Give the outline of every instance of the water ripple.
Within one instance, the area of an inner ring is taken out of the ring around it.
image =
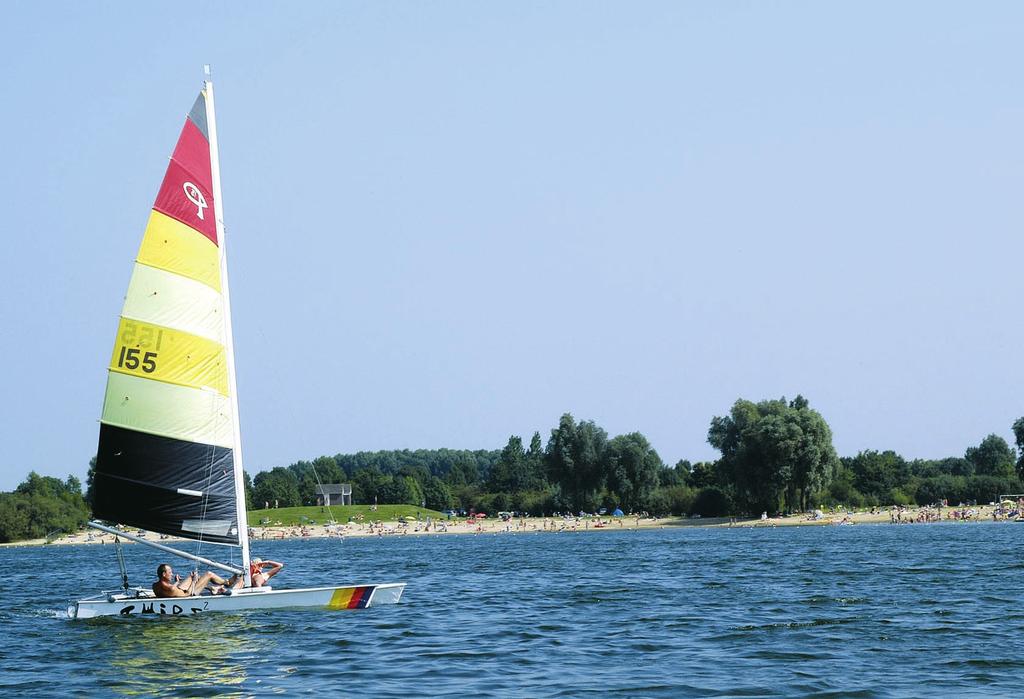
[[[994,525],[950,526],[941,524],[916,527],[668,529],[558,535],[389,538],[336,541],[257,542],[257,554],[288,561],[284,582],[291,586],[400,580],[410,583],[402,605],[340,613],[286,611],[157,620],[117,619],[71,622],[63,618],[66,602],[96,586],[116,588],[118,579],[113,550],[93,547],[0,548],[6,600],[0,620],[11,642],[0,647],[0,693],[7,697],[51,694],[55,678],[65,693],[95,696],[251,696],[255,694],[343,693],[378,697],[549,696],[681,697],[686,696],[917,696],[930,693],[1003,695],[1015,692],[1024,676],[1023,607],[1016,578],[1022,566],[1015,528]],[[142,547],[126,547],[132,581],[148,582],[158,557]],[[45,575],[55,562],[82,577]]]

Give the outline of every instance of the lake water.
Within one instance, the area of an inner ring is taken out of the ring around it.
[[[293,587],[355,582],[409,582],[400,605],[357,611],[282,611],[161,619],[67,620],[65,609],[70,599],[119,586],[114,547],[91,546],[0,549],[0,625],[6,636],[0,651],[0,696],[89,695],[247,696],[270,693],[369,696],[611,696],[662,697],[725,695],[851,696],[1010,695],[1024,684],[1024,597],[1021,593],[1023,524],[936,524],[932,525],[727,529],[670,528],[638,532],[412,537],[255,543],[254,554],[288,563],[276,583]],[[132,583],[149,583],[163,554],[134,544],[125,548]],[[187,561],[173,560],[177,570],[187,570]]]

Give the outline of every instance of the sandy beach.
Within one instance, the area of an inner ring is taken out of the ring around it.
[[[461,519],[405,522],[398,521],[362,522],[298,526],[250,526],[250,539],[253,543],[270,540],[313,538],[347,538],[358,537],[463,535],[596,532],[610,530],[634,530],[660,527],[700,520],[681,520],[677,518],[648,518],[625,517],[619,518],[527,518],[506,521]],[[114,535],[86,529],[70,535],[61,536],[49,543],[59,545],[104,545],[113,543]],[[128,527],[127,533],[162,543],[185,540],[179,538],[162,536]],[[43,538],[4,544],[0,546],[30,546],[47,544]],[[714,523],[708,519],[703,523]]]
[[[465,518],[413,521],[354,522],[322,525],[292,526],[259,526],[250,528],[251,542],[287,539],[404,536],[566,534],[676,527],[763,527],[869,525],[915,525],[942,522],[983,522],[1006,521],[993,505],[986,506],[930,508],[921,507],[883,508],[854,512],[818,510],[797,515],[756,518],[701,518],[583,517],[518,518],[507,521],[491,519],[470,520]],[[113,543],[114,536],[87,529],[52,540],[48,543],[60,545],[104,545]],[[150,541],[171,542],[182,540],[127,528],[132,535],[142,535]],[[5,547],[46,545],[45,538],[0,544]]]

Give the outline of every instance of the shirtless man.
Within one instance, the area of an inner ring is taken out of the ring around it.
[[[180,575],[175,575],[170,565],[163,563],[158,566],[157,573],[158,580],[153,584],[152,589],[157,598],[196,596],[200,594],[211,584],[221,587],[220,592],[224,591],[224,586],[235,587],[240,580],[240,576],[234,576],[228,581],[209,571],[199,577],[194,570],[188,578],[182,579]]]
[[[284,564],[274,561],[269,560],[265,561],[257,557],[252,559],[250,566],[250,571],[253,587],[261,587],[267,584],[267,582],[283,568]]]

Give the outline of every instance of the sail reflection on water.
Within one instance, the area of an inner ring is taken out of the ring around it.
[[[169,618],[157,625],[141,619],[120,619],[97,623],[96,628],[108,637],[108,643],[116,649],[110,655],[109,665],[98,671],[108,676],[100,678],[102,683],[119,694],[150,696],[157,694],[230,696],[240,694],[248,675],[246,669],[253,655],[272,655],[274,643],[258,633],[258,626],[249,615],[219,615],[215,617]]]

